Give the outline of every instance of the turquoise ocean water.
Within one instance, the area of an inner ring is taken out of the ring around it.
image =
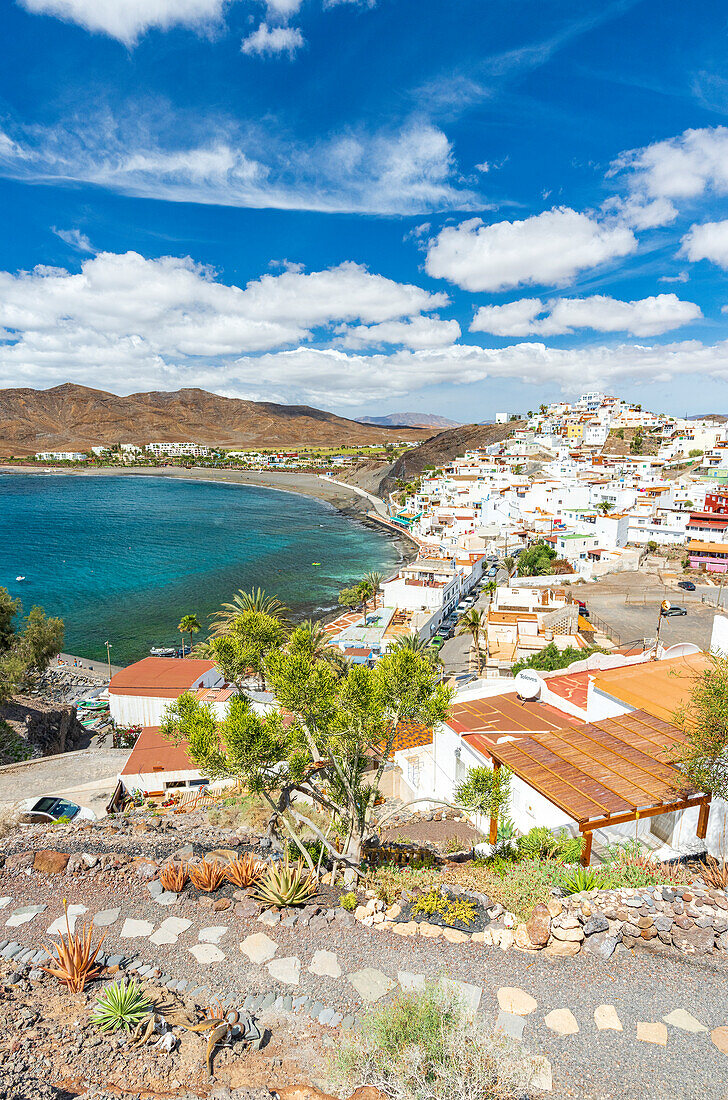
[[[196,613],[202,625],[238,588],[264,587],[302,616],[335,608],[339,588],[369,570],[390,571],[400,558],[391,538],[342,515],[331,506],[307,497],[261,488],[149,477],[0,474],[0,584],[22,599],[26,611],[35,603],[65,619],[65,651],[97,659],[106,658],[105,640],[112,642],[112,663],[125,664],[145,656],[151,646],[179,644],[178,622],[185,613]]]

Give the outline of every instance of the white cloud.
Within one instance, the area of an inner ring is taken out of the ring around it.
[[[135,253],[103,253],[84,261],[78,274],[55,268],[41,268],[17,274],[0,273],[0,385],[49,384],[69,379],[100,385],[153,385],[169,388],[185,384],[228,385],[228,375],[238,357],[306,342],[319,329],[321,338],[331,338],[330,326],[357,323],[376,326],[405,319],[415,325],[421,310],[433,310],[449,303],[446,294],[430,294],[417,286],[398,283],[351,263],[309,274],[293,271],[261,277],[242,288],[220,282],[213,271],[186,258],[170,257],[148,260]],[[262,385],[262,366],[252,370],[245,384]],[[346,388],[341,379],[332,386]]]
[[[165,30],[175,25],[182,25],[197,28],[208,26],[220,20],[227,0],[18,0],[30,13],[54,16],[80,25],[91,32],[99,32],[115,38],[128,45],[133,44],[143,33],[152,28]]]
[[[455,183],[456,167],[449,141],[443,132],[430,124],[414,120],[397,131],[349,131],[333,135],[307,146],[282,138],[251,123],[245,130],[227,121],[197,118],[185,119],[160,109],[152,122],[141,111],[130,109],[122,115],[98,114],[78,118],[52,129],[37,128],[11,135],[0,130],[0,175],[35,182],[85,182],[128,195],[172,201],[206,203],[240,207],[388,214],[419,213],[434,209],[467,207],[475,197]]]
[[[546,301],[539,299],[524,299],[499,306],[480,307],[476,313],[469,331],[478,331],[500,336],[560,335],[573,333],[575,329],[591,329],[602,332],[627,332],[636,336],[658,335],[693,321],[703,316],[697,304],[680,300],[675,294],[662,294],[635,301],[622,301],[607,296],[597,295],[581,298],[559,298]]]
[[[277,18],[285,21],[293,15],[297,14],[302,4],[303,0],[264,0],[270,18]]]
[[[728,268],[728,220],[717,222],[710,222],[692,226],[688,232],[682,239],[682,246],[679,253],[694,262],[706,259],[724,268]]]
[[[622,153],[612,164],[609,176],[624,176],[631,194],[624,204],[625,217],[633,217],[635,226],[640,229],[640,217],[644,227],[667,224],[676,218],[680,203],[697,199],[710,192],[720,195],[728,194],[728,128],[721,126],[712,128],[690,129],[677,136]]]
[[[341,335],[341,346],[357,349],[386,345],[400,345],[415,349],[430,348],[450,345],[461,337],[460,325],[455,321],[420,315],[406,321],[395,320],[372,325],[362,325],[351,327],[341,327],[338,331]]]
[[[634,236],[625,226],[601,224],[591,217],[568,208],[557,208],[521,221],[504,221],[485,226],[480,219],[471,219],[455,227],[446,227],[429,243],[426,264],[428,274],[437,278],[444,278],[464,289],[472,291],[496,291],[520,285],[561,285],[580,272],[634,251],[638,245]]]
[[[675,275],[663,275],[658,278],[658,281],[664,283],[687,283],[689,280],[689,275],[687,271],[682,271]]]
[[[84,253],[95,254],[97,250],[92,245],[88,236],[76,228],[66,230],[53,227],[52,229],[53,233],[68,245],[75,250]]]
[[[279,26],[269,27],[266,23],[262,23],[251,35],[244,39],[241,46],[242,52],[249,55],[253,54],[261,56],[273,56],[278,54],[287,53],[289,58],[293,58],[297,50],[303,47],[304,43],[303,35],[299,29],[286,26]]]

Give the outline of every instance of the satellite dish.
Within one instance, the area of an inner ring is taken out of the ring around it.
[[[520,698],[530,700],[535,699],[540,695],[542,684],[541,678],[533,671],[524,669],[517,674],[514,680],[514,684]]]
[[[685,642],[675,644],[667,648],[663,651],[662,658],[667,659],[693,655],[701,652],[701,648],[693,643]]]

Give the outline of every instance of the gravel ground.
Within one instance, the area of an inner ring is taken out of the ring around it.
[[[49,882],[54,887],[48,910],[29,924],[2,932],[27,945],[44,943],[46,926],[61,912],[61,891],[70,903],[85,903],[91,912],[121,904],[123,918],[111,928],[103,950],[138,955],[173,975],[207,986],[215,996],[269,992],[306,994],[343,1012],[361,1013],[362,1000],[347,980],[309,975],[307,968],[314,950],[335,951],[345,974],[372,966],[395,979],[401,970],[463,980],[483,987],[482,1011],[495,1022],[498,1009],[496,994],[499,986],[520,986],[537,999],[538,1009],[525,1021],[524,1042],[533,1053],[546,1055],[553,1064],[554,1096],[596,1100],[628,1100],[645,1096],[676,1100],[723,1100],[728,1094],[728,1058],[714,1047],[708,1034],[689,1034],[670,1027],[667,1049],[636,1041],[635,1026],[638,1021],[658,1021],[674,1008],[686,1008],[711,1028],[728,1023],[725,993],[728,966],[717,958],[659,957],[622,951],[605,963],[584,953],[571,961],[471,945],[451,945],[439,940],[407,939],[363,927],[345,928],[335,922],[322,929],[269,927],[231,912],[212,913],[184,894],[176,905],[162,910],[149,896],[145,884],[126,871],[55,879],[19,871],[5,871],[0,879],[0,892],[14,896],[13,906],[49,901]],[[245,936],[262,930],[279,944],[278,958],[297,954],[302,963],[299,989],[276,985],[264,967],[251,966],[237,947]],[[176,944],[154,948],[146,940],[119,940],[122,920],[128,916],[156,923],[171,915],[191,918],[194,926]],[[206,969],[197,965],[188,952],[201,926],[227,924],[230,930],[220,944],[226,960]],[[543,1024],[543,1015],[555,1008],[570,1008],[582,1029],[577,1035],[557,1039]],[[592,1012],[601,1003],[615,1005],[625,1032],[596,1032]]]

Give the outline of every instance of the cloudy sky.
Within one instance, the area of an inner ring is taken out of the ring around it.
[[[5,47],[0,79],[0,385],[49,387],[69,380],[123,393],[194,386],[252,399],[312,404],[351,416],[417,409],[477,421],[598,386],[675,414],[728,410],[728,11],[718,0],[706,0],[696,8],[679,0],[126,0],[1,0],[0,27]]]

